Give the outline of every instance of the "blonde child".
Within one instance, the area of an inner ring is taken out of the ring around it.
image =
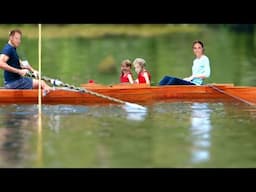
[[[145,65],[146,67],[146,61],[144,59],[140,58],[136,58],[133,62],[133,64],[135,68],[135,70],[138,75],[136,80],[135,81],[135,82],[140,84],[143,83],[150,84],[151,78],[151,77],[150,73],[146,70]]]
[[[132,75],[131,69],[132,65],[132,62],[128,59],[124,60],[121,63],[121,70],[120,79],[120,83],[128,83],[133,84],[134,82]]]

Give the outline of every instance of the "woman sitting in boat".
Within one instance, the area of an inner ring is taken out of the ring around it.
[[[159,85],[201,85],[204,83],[204,79],[209,78],[210,74],[210,63],[208,58],[204,53],[204,45],[201,41],[197,40],[193,42],[192,46],[194,54],[196,57],[193,61],[192,71],[192,75],[183,79],[175,78],[177,77],[165,76],[159,83]]]
[[[134,82],[131,70],[132,66],[132,62],[128,59],[124,60],[123,60],[121,64],[121,70],[120,79],[120,83],[128,83],[133,84]]]
[[[135,81],[135,82],[140,84],[145,83],[150,85],[151,77],[150,73],[146,70],[145,65],[146,67],[146,61],[144,59],[140,58],[136,58],[133,63],[133,64],[135,68],[135,70],[138,75],[136,80]]]

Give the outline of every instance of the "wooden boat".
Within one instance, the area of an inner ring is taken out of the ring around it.
[[[247,101],[252,104],[256,104],[256,87],[244,86],[235,86],[232,84],[214,84],[198,86],[177,85],[157,86],[152,86],[144,84],[139,84],[131,85],[125,84],[107,85],[103,85],[92,83],[81,84],[81,87],[96,93],[121,100],[126,102],[130,102],[140,104],[151,104],[155,102],[186,101],[212,102],[221,101],[233,101],[241,99],[241,101]],[[87,93],[83,93],[78,91],[65,88],[56,88],[56,90],[52,91],[42,98],[42,104],[61,104],[84,105],[92,105],[117,103],[111,99],[102,97]],[[23,90],[3,89],[0,89],[0,104],[38,104],[38,90]]]

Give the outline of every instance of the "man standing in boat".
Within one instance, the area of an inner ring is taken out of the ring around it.
[[[8,43],[4,46],[1,52],[0,59],[0,66],[4,71],[4,82],[5,88],[10,89],[27,89],[38,88],[39,84],[39,80],[33,79],[26,77],[24,77],[29,71],[35,73],[33,74],[37,74],[39,73],[35,70],[27,63],[23,65],[17,53],[16,48],[18,48],[21,42],[22,32],[18,29],[16,29],[9,32],[9,39]],[[41,85],[44,92],[44,93],[48,93],[51,89],[42,79],[41,81]]]

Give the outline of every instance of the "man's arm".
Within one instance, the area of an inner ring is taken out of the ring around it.
[[[19,60],[20,64],[20,65],[23,69],[27,69],[33,73],[34,73],[35,77],[38,78],[39,78],[39,72],[36,70],[32,68],[32,67],[27,60],[23,61]]]
[[[22,76],[25,76],[28,71],[26,70],[28,69],[18,69],[11,66],[7,64],[7,62],[9,58],[10,57],[4,54],[1,54],[0,57],[0,68],[10,72],[16,73]]]
[[[19,60],[21,68],[31,70],[29,71],[33,72],[37,70],[34,70],[30,64],[29,65],[28,61],[23,61]]]

